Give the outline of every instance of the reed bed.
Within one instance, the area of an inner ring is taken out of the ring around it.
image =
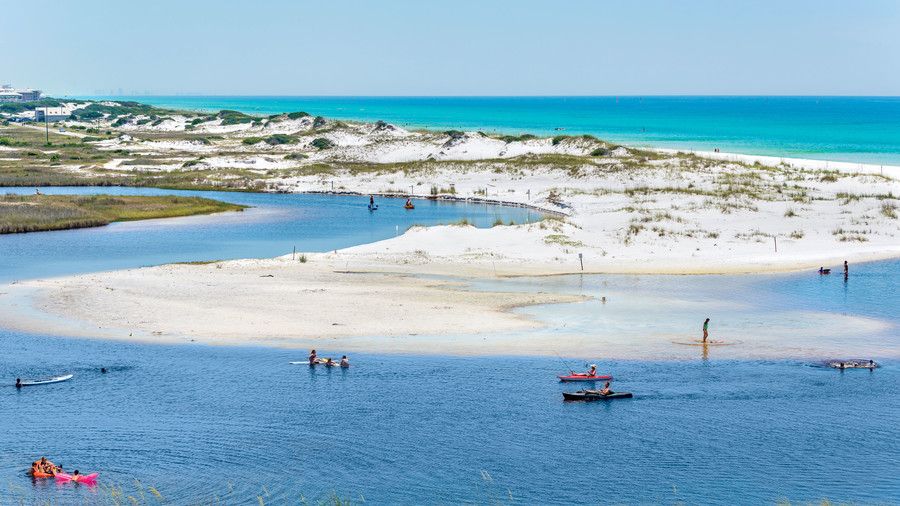
[[[56,195],[10,195],[0,196],[0,234],[19,233],[103,226],[112,222],[177,217],[231,211],[243,211],[244,206],[198,197],[164,196]]]

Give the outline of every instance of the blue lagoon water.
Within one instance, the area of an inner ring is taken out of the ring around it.
[[[694,96],[658,97],[306,97],[139,96],[126,98],[164,107],[209,111],[231,109],[253,114],[273,114],[300,110],[325,117],[374,121],[380,119],[404,126],[438,129],[458,128],[510,133],[563,134],[591,134],[607,140],[634,145],[699,150],[720,149],[724,152],[892,165],[900,165],[900,97],[712,97]],[[124,98],[120,97],[81,97],[86,98]]]
[[[306,351],[273,348],[151,345],[30,335],[0,328],[0,417],[0,503],[112,504],[106,485],[121,485],[126,495],[141,496],[138,484],[156,487],[171,504],[213,503],[238,504],[292,504],[338,496],[373,504],[498,503],[525,504],[625,503],[756,504],[781,500],[900,503],[900,363],[889,358],[878,371],[837,371],[810,360],[732,360],[714,351],[673,360],[601,360],[601,368],[615,373],[616,387],[635,392],[635,399],[603,403],[563,403],[560,392],[573,389],[554,380],[566,367],[548,350],[547,357],[457,357],[426,355],[354,354],[349,371],[289,365]],[[115,225],[94,229],[0,237],[0,279],[6,280],[183,260],[283,254],[293,248],[322,251],[388,237],[411,221],[449,222],[465,217],[489,225],[498,214],[507,219],[528,220],[522,209],[421,203],[412,219],[386,201],[374,217],[365,212],[365,198],[231,193],[187,192],[257,206],[243,214]],[[486,288],[597,294],[603,290],[690,295],[690,301],[751,302],[745,317],[756,320],[776,319],[779,310],[817,310],[879,319],[888,325],[885,336],[896,348],[900,318],[896,261],[853,266],[851,282],[806,273],[765,276],[575,276],[491,281]],[[33,481],[24,474],[29,462],[44,454],[71,469],[102,472],[98,489]],[[598,302],[528,310],[553,325],[564,319],[586,336],[606,322]],[[19,390],[11,386],[15,377],[37,377],[65,372],[76,374],[71,382]],[[639,315],[633,322],[651,329],[664,310],[681,319],[676,307]],[[343,354],[337,341],[320,347],[322,357]],[[578,368],[586,356],[565,359]],[[153,190],[112,189],[116,192],[157,192]],[[57,189],[80,192],[108,189]]]
[[[0,331],[5,350],[0,363],[0,378],[65,370],[77,374],[71,382],[39,388],[0,387],[0,476],[12,487],[0,489],[0,503],[24,496],[28,504],[46,499],[63,504],[97,499],[88,489],[33,482],[24,474],[29,461],[45,453],[67,467],[102,471],[102,481],[134,490],[133,479],[155,487],[177,505],[223,497],[227,504],[251,504],[259,494],[270,504],[298,504],[301,493],[310,499],[326,497],[331,492],[375,504],[496,503],[531,504],[621,503],[760,504],[782,499],[896,503],[900,498],[897,468],[900,451],[900,370],[894,363],[876,371],[837,371],[791,361],[725,361],[607,362],[620,384],[637,393],[633,400],[607,403],[563,403],[560,393],[568,388],[554,381],[562,366],[555,358],[473,358],[354,355],[350,371],[288,365],[303,358],[303,350],[141,345],[32,336]],[[320,352],[336,355],[342,350],[330,346]]]
[[[244,258],[267,258],[288,254],[293,251],[322,252],[390,238],[414,225],[432,225],[453,223],[465,219],[479,227],[489,227],[498,219],[508,222],[523,223],[537,221],[542,215],[531,209],[445,201],[416,200],[416,210],[403,209],[404,199],[378,198],[379,210],[368,212],[368,196],[348,197],[313,194],[270,194],[235,192],[180,191],[149,188],[105,187],[47,187],[40,190],[45,194],[180,195],[206,197],[252,207],[242,212],[171,219],[113,223],[104,227],[25,234],[0,235],[0,281],[5,281],[181,262]],[[26,194],[35,192],[32,188],[0,188],[0,192]]]

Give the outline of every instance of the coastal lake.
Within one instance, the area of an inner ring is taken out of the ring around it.
[[[544,356],[457,357],[422,354],[351,354],[352,369],[336,370],[288,364],[305,358],[305,350],[189,345],[151,345],[33,335],[0,329],[0,460],[0,503],[112,504],[110,485],[121,486],[125,494],[154,501],[150,486],[172,503],[273,504],[292,504],[337,496],[376,504],[469,503],[558,504],[587,503],[772,503],[779,500],[900,503],[900,365],[892,353],[876,371],[827,369],[817,360],[734,359],[716,349],[707,354],[687,346],[675,360],[604,360],[602,356],[557,358],[549,348]],[[464,218],[486,227],[498,218],[524,223],[540,216],[529,209],[417,201],[417,210],[407,214],[399,201],[384,200],[376,213],[366,211],[367,197],[198,192],[118,188],[44,189],[51,192],[200,195],[255,206],[244,213],[115,224],[102,228],[0,236],[0,279],[5,281],[172,262],[282,255],[297,250],[324,251],[391,237],[411,224],[451,223]],[[804,273],[756,276],[574,276],[484,281],[474,287],[609,295],[610,301],[524,309],[549,326],[536,333],[588,335],[603,324],[628,332],[670,324],[696,326],[697,304],[718,309],[723,328],[753,321],[781,325],[800,312],[851,316],[879,322],[878,340],[885,349],[896,351],[900,309],[896,287],[900,261],[853,265],[850,281]],[[601,403],[563,403],[561,393],[579,388],[558,383],[554,375],[583,367],[588,359],[616,376],[615,388],[635,392],[635,399]],[[95,489],[30,480],[25,473],[30,461],[44,454],[71,470],[99,471],[101,485]],[[11,385],[16,377],[37,377],[74,372],[70,382],[18,390]],[[686,307],[636,307],[630,299],[651,296],[684,296]],[[320,356],[339,356],[344,352],[337,342],[319,347]],[[851,351],[857,335],[828,337]],[[604,314],[604,308],[614,312],[621,297],[633,308],[624,314]]]
[[[368,209],[368,196],[339,196],[323,194],[274,194],[239,192],[218,192],[119,187],[46,187],[39,190],[45,194],[177,195],[200,196],[252,207],[242,212],[168,219],[119,222],[102,227],[35,233],[0,235],[0,282],[180,262],[273,257],[289,254],[293,251],[322,252],[386,239],[405,232],[410,226],[450,224],[465,220],[479,227],[489,227],[497,221],[523,223],[539,220],[542,214],[532,209],[460,202],[416,199],[414,211],[404,209],[405,198],[378,198],[379,209],[371,213]],[[36,189],[0,187],[0,193],[33,194]]]

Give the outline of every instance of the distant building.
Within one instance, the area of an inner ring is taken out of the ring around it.
[[[8,85],[3,85],[0,89],[0,102],[30,102],[40,100],[42,92],[40,90],[30,89],[15,89]]]
[[[62,107],[39,107],[34,110],[34,120],[37,122],[54,122],[66,120],[70,117],[71,113]]]
[[[4,89],[0,89],[0,103],[17,102],[21,102],[21,94],[12,91],[8,91]]]
[[[23,102],[37,101],[41,99],[42,92],[39,90],[27,89],[29,90],[17,90],[22,97]]]

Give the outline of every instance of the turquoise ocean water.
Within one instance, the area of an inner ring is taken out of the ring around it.
[[[692,96],[670,97],[264,97],[238,96],[137,96],[126,98],[163,107],[203,110],[231,109],[254,114],[270,114],[302,110],[312,114],[341,119],[383,120],[404,126],[438,129],[457,128],[509,133],[562,134],[591,134],[604,139],[629,145],[701,150],[718,149],[727,152],[891,165],[900,165],[900,97],[712,97]]]

